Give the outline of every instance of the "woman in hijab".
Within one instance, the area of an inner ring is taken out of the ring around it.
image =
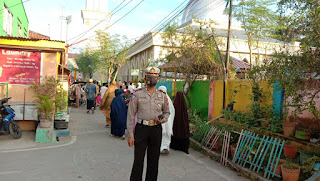
[[[175,110],[172,102],[170,98],[167,93],[167,88],[164,86],[160,86],[158,89],[166,93],[166,94],[168,101],[169,105],[170,115],[168,118],[167,122],[163,123],[162,126],[162,138],[161,147],[160,149],[161,153],[165,154],[169,154],[169,148],[171,141],[173,123],[175,115]]]
[[[190,142],[189,138],[190,134],[189,127],[189,122],[188,117],[187,108],[183,92],[179,91],[178,90],[174,103],[173,103],[175,110],[175,114],[173,126],[173,136],[171,137],[171,141],[170,148],[182,151],[188,154],[190,153],[188,151]]]
[[[124,97],[124,91],[121,89],[116,89],[115,92],[115,96],[116,96],[113,100],[111,104],[111,113],[110,115],[112,124],[111,127],[111,132],[110,136],[115,136],[122,137],[123,141],[125,138],[125,133],[127,117],[127,110]]]
[[[110,106],[112,101],[115,96],[115,91],[117,88],[116,81],[112,81],[111,84],[105,93],[103,98],[101,102],[101,105],[100,110],[102,111],[106,118],[106,127],[109,127],[111,125],[111,121],[110,116],[111,108]]]

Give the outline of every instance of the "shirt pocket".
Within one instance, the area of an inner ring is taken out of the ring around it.
[[[158,99],[154,99],[156,100],[154,101],[156,110],[159,112],[162,110],[163,100]]]

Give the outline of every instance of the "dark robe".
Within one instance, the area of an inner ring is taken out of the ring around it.
[[[183,92],[179,91],[178,90],[174,103],[173,103],[175,110],[175,116],[173,126],[173,136],[171,137],[171,141],[170,148],[182,151],[188,154],[189,153],[188,151],[190,142],[189,137],[190,137],[189,124],[187,108]]]
[[[124,91],[120,89],[116,89],[115,91],[115,95],[116,97],[112,100],[111,105],[111,111],[110,115],[111,119],[111,134],[121,137],[121,136],[125,135],[126,124],[127,118],[127,111],[124,97],[123,96]]]

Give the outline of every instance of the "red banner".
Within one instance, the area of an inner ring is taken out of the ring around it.
[[[0,49],[0,82],[7,82],[10,84],[12,84],[29,85],[35,82],[39,83],[40,81],[41,65],[41,52],[37,52],[25,51],[14,50]]]

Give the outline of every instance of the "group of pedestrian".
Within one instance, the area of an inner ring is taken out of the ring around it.
[[[85,89],[87,101],[87,113],[91,110],[94,114],[95,102],[100,102],[98,96],[101,97],[100,109],[106,118],[106,127],[111,127],[111,131],[110,136],[116,136],[125,139],[125,131],[127,128],[128,140],[128,145],[134,148],[134,160],[130,180],[133,181],[141,181],[142,177],[145,153],[147,152],[147,163],[146,180],[151,181],[157,181],[159,160],[160,153],[169,154],[169,148],[182,151],[188,154],[189,144],[189,123],[186,103],[183,92],[177,92],[174,102],[170,99],[165,86],[160,86],[157,90],[156,85],[159,79],[160,69],[153,67],[148,67],[145,73],[145,77],[146,87],[139,81],[137,88],[130,82],[113,81],[109,84],[104,84],[100,89],[95,85],[91,79]]]

